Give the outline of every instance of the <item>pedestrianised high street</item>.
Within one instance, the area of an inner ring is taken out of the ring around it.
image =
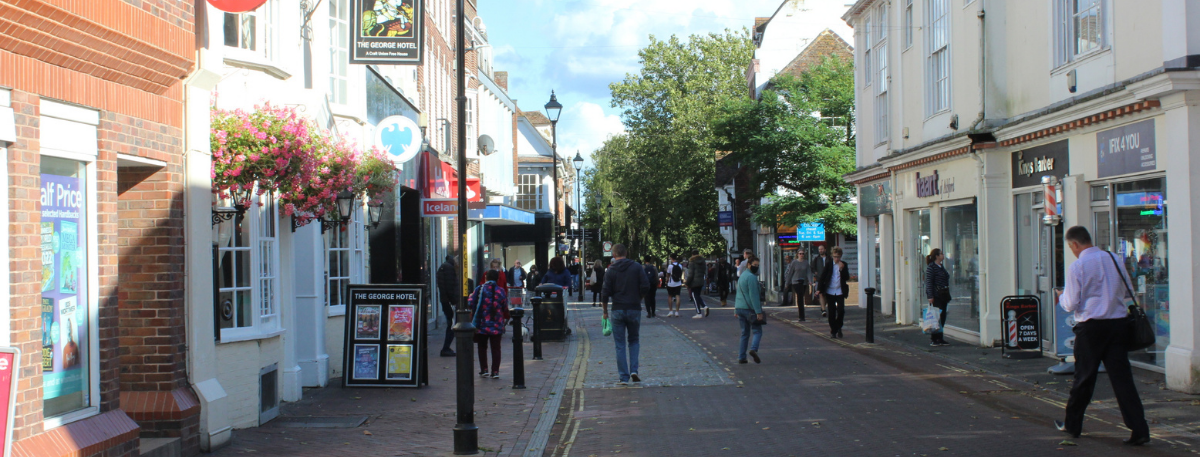
[[[1200,256],[1192,200],[1200,127],[1200,4],[1186,0],[848,0],[506,0],[0,0],[0,153],[7,210],[0,221],[9,289],[0,304],[0,457],[347,456],[911,456],[1186,455],[1200,453],[1200,329],[1194,257]]]

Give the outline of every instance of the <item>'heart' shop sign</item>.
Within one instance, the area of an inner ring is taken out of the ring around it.
[[[375,145],[385,151],[394,164],[399,168],[403,170],[403,164],[413,159],[420,153],[423,139],[420,129],[412,119],[404,116],[389,116],[381,121],[376,127],[375,136]]]
[[[240,13],[252,11],[264,4],[267,0],[208,0],[209,4],[222,11],[233,13]]]

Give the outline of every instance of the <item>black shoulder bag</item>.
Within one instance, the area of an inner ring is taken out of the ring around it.
[[[1153,328],[1144,311],[1139,305],[1135,296],[1132,291],[1131,286],[1127,278],[1122,274],[1113,254],[1109,252],[1110,257],[1118,274],[1122,278],[1122,283],[1125,287],[1128,295],[1133,300],[1133,304],[1128,306],[1129,314],[1129,333],[1127,343],[1127,350],[1130,352],[1141,350],[1155,345],[1156,341],[1156,336]]]

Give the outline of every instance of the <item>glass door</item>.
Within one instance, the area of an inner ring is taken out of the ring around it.
[[[950,276],[950,291],[952,299],[947,308],[947,325],[974,332],[980,331],[979,280],[979,247],[977,213],[975,203],[962,205],[942,207],[942,230],[941,247],[945,255],[945,260],[943,264]]]
[[[920,310],[922,305],[928,303],[925,293],[925,258],[932,249],[930,209],[921,209],[920,210],[910,211],[909,218],[911,229],[912,238],[909,249],[911,258],[910,265],[912,276],[917,281],[913,285],[911,296],[916,310]]]
[[[1156,345],[1145,350],[1130,353],[1130,360],[1165,366],[1165,351],[1170,342],[1170,322],[1167,225],[1165,178],[1155,178],[1146,180],[1113,184],[1116,210],[1116,241],[1115,250],[1125,262],[1125,266],[1133,281],[1132,288],[1137,299],[1144,308],[1158,336]]]

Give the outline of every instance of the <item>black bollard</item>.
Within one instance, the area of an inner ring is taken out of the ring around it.
[[[866,341],[868,343],[874,343],[874,320],[873,297],[876,292],[876,288],[866,288],[865,292],[867,295],[867,310],[865,327]]]
[[[542,297],[533,297],[531,301],[533,308],[533,326],[531,340],[533,344],[533,360],[543,360],[542,353],[540,329],[540,322],[542,315],[541,311]]]
[[[510,314],[512,319],[513,333],[513,389],[526,389],[525,381],[522,332],[521,322],[524,314],[524,309],[520,307],[510,309]]]

